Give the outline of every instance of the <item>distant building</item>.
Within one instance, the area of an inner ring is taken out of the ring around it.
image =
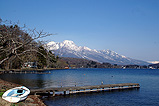
[[[148,66],[150,70],[151,69],[159,69],[159,63],[157,64],[152,64]]]
[[[25,64],[24,62],[23,68],[37,68],[37,62],[26,62]]]

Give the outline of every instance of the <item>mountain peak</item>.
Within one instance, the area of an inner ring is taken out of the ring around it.
[[[52,41],[47,44],[48,45],[52,45],[57,43],[53,41]]]
[[[50,41],[47,45],[49,50],[53,50],[56,56],[57,55],[63,57],[69,57],[78,58],[82,58],[95,61],[103,63],[105,62],[113,64],[123,64],[121,65],[130,64],[147,65],[148,63],[143,61],[132,59],[125,56],[119,54],[115,52],[108,49],[106,50],[97,50],[93,49],[93,50],[85,46],[84,47],[78,46],[72,41],[70,40],[66,40],[61,43],[51,42]]]
[[[63,44],[70,45],[75,45],[75,43],[73,41],[69,40],[65,40],[64,39]]]
[[[91,51],[91,49],[85,46],[82,48],[89,51]]]
[[[59,49],[59,46],[57,42],[52,41],[48,43],[47,44],[46,48],[50,50],[55,50]]]

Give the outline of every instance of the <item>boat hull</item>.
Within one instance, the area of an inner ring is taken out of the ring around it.
[[[2,97],[3,99],[7,101],[12,103],[16,103],[20,101],[25,100],[30,92],[31,91],[27,88],[23,86],[19,87],[17,87],[10,89],[3,94]]]

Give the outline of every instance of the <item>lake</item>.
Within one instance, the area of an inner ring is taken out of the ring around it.
[[[56,87],[67,86],[73,86],[96,85],[100,85],[102,81],[104,85],[105,84],[109,84],[126,83],[138,83],[140,84],[140,88],[139,90],[133,89],[135,90],[126,90],[109,92],[87,93],[62,96],[57,96],[53,98],[44,98],[44,102],[49,106],[159,106],[159,70],[155,69],[101,69],[69,69],[67,70],[50,70],[51,74],[6,74],[0,75],[0,78],[5,80],[24,85],[31,89],[42,88]]]

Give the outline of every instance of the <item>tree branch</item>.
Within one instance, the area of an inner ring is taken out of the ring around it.
[[[9,57],[6,58],[0,61],[0,65],[1,64],[5,61],[9,59]]]

